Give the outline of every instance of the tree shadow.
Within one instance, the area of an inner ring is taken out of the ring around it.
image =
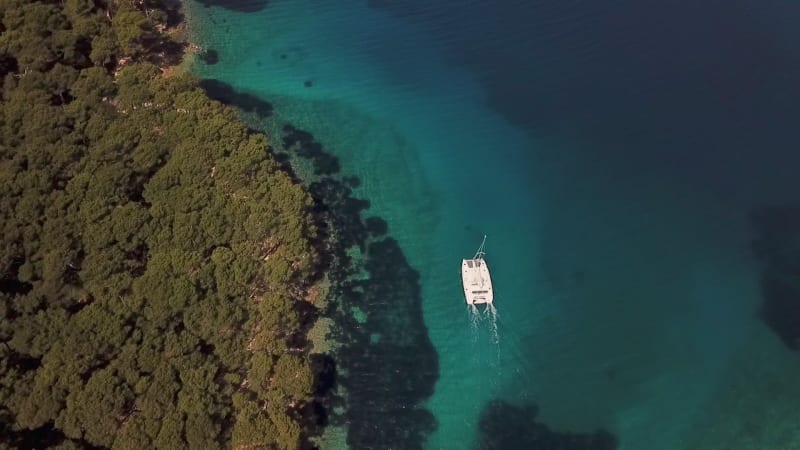
[[[338,159],[323,148],[310,133],[288,125],[283,128],[283,151],[310,162],[314,170],[314,180],[306,180],[307,189],[315,200],[315,213],[320,231],[319,246],[332,283],[330,307],[327,313],[335,322],[332,339],[339,344],[334,356],[336,373],[332,383],[344,389],[332,392],[324,402],[328,411],[340,406],[329,418],[331,424],[346,427],[348,447],[356,449],[370,448],[421,449],[427,436],[436,428],[435,417],[421,405],[432,393],[438,374],[438,356],[428,337],[422,314],[421,289],[418,272],[411,267],[397,241],[387,234],[389,224],[379,217],[361,218],[369,207],[369,202],[355,197],[352,189],[361,183],[356,177],[341,176]],[[362,258],[351,257],[353,247],[360,250]]]
[[[174,41],[169,39],[159,39],[158,41],[154,41],[149,44],[147,55],[145,59],[155,65],[161,67],[170,67],[180,64],[183,58],[185,49],[187,45],[186,43]]]
[[[314,400],[301,406],[298,419],[303,426],[305,438],[301,440],[300,449],[315,449],[318,447],[312,443],[309,437],[322,435],[324,428],[330,424],[330,412],[331,408],[330,395],[336,383],[336,370],[337,364],[331,355],[317,353],[309,355],[312,370],[315,375],[314,390],[313,394]]]
[[[757,234],[752,243],[753,252],[763,265],[761,280],[762,303],[759,312],[759,316],[787,347],[795,351],[800,349],[800,207],[769,207],[756,210],[751,214],[751,221]]]
[[[99,448],[82,439],[78,440],[68,438],[50,422],[34,429],[18,429],[13,425],[14,420],[5,413],[0,412],[0,443],[5,448],[35,449],[38,448],[54,448],[58,447],[69,448],[81,448],[93,450]]]
[[[498,450],[515,449],[538,450],[613,450],[618,448],[618,442],[616,436],[605,430],[600,430],[589,433],[561,432],[552,430],[547,426],[537,421],[538,409],[535,405],[514,406],[501,400],[492,400],[484,408],[479,419],[479,439],[477,448],[481,450]]]
[[[18,73],[19,68],[17,60],[13,57],[9,55],[5,54],[0,54],[0,77],[5,78],[6,75],[12,73]]]
[[[186,42],[177,41],[166,35],[159,33],[145,33],[141,39],[141,45],[145,50],[143,59],[159,67],[166,67],[175,66],[181,63],[185,54],[185,50],[188,45]],[[168,21],[170,15],[181,14],[178,12],[168,12],[171,10],[166,10],[168,15]]]
[[[16,260],[6,269],[5,273],[0,273],[0,293],[15,295],[22,295],[26,294],[32,290],[33,286],[30,282],[24,282],[19,280],[19,269],[22,264],[22,260]]]
[[[183,12],[181,0],[161,0],[162,10],[166,13],[167,17],[166,24],[168,28],[176,27],[184,22],[185,16]]]
[[[270,117],[272,115],[273,107],[269,102],[263,100],[255,95],[239,91],[229,84],[219,80],[213,79],[204,79],[199,82],[200,87],[205,91],[206,95],[210,98],[235,107],[246,112],[254,113],[259,117],[263,119]]]

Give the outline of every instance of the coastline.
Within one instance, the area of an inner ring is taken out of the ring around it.
[[[416,15],[400,18],[380,3],[246,0],[59,2],[33,0],[0,5],[2,98],[0,102],[0,228],[5,229],[0,262],[0,441],[14,448],[271,448],[285,450],[396,448],[631,450],[790,448],[800,441],[792,397],[800,374],[797,263],[800,210],[786,193],[756,194],[757,170],[740,191],[748,202],[717,197],[737,170],[716,165],[694,185],[657,157],[660,137],[671,136],[700,159],[714,155],[683,133],[646,133],[634,158],[621,158],[592,132],[573,145],[571,132],[541,141],[525,138],[551,126],[525,130],[511,118],[550,118],[547,102],[505,112],[491,97],[496,82],[527,93],[565,87],[549,100],[573,103],[592,116],[621,118],[629,131],[661,130],[672,114],[642,120],[595,97],[569,96],[576,84],[519,66],[508,80],[509,48],[542,62],[539,45],[551,51],[553,68],[570,69],[571,48],[536,34],[538,4],[498,8],[488,3],[428,5]],[[499,314],[464,309],[456,267],[478,233],[487,235]],[[704,71],[676,81],[670,71],[637,84],[635,66],[630,86],[701,87]],[[591,86],[617,86],[597,64],[599,57],[573,73]],[[574,8],[550,2],[558,27],[571,24]],[[608,10],[585,5],[584,15],[607,24],[620,23]],[[742,163],[789,155],[742,148]],[[764,127],[747,114],[738,122],[754,126],[753,135],[782,128]],[[586,55],[603,56],[604,35],[598,33]],[[710,122],[707,131],[723,137],[732,122]],[[718,18],[718,9],[699,3],[696,17]],[[463,52],[474,57],[465,68],[451,62]],[[655,113],[665,106],[656,95],[646,109]],[[617,11],[639,12],[634,1]],[[569,107],[562,117],[581,121]],[[487,22],[482,11],[500,14]]]
[[[310,169],[307,164],[305,166],[301,160],[299,164],[295,164],[296,170],[303,169],[303,178],[308,179],[310,178],[305,178],[308,173],[313,173],[313,169]],[[312,92],[312,95],[317,93],[317,88],[323,86],[324,79],[320,79],[319,85],[316,79],[314,82],[314,89],[308,92]],[[615,381],[612,379],[617,377],[616,373],[616,369],[609,369],[609,373],[608,378],[610,382]],[[581,272],[580,276],[575,275],[575,283],[582,282],[579,278],[583,278],[583,274]],[[279,152],[285,150],[279,143],[275,146],[280,148]],[[282,134],[278,131],[273,134],[276,138]],[[544,411],[547,412],[549,408],[544,408]],[[564,426],[569,427],[569,424],[565,425],[561,425]],[[250,112],[246,112],[245,114],[250,114]],[[257,120],[252,123],[258,122]],[[333,329],[332,332],[336,332]]]
[[[328,448],[422,448],[429,434],[436,428],[436,419],[425,405],[439,376],[439,357],[428,335],[423,317],[421,275],[412,266],[398,240],[389,233],[389,221],[370,211],[370,199],[357,195],[363,181],[343,166],[338,157],[309,131],[296,126],[281,114],[283,97],[275,108],[269,96],[242,91],[237,87],[211,77],[200,82],[210,97],[235,107],[248,127],[266,133],[271,139],[271,150],[286,171],[309,192],[314,200],[313,212],[319,231],[317,244],[330,285],[327,305],[313,329],[314,350],[330,350],[335,373],[330,380],[330,396],[324,400],[327,407],[327,424],[321,437],[314,440]],[[223,33],[228,25],[223,14],[222,19],[191,17],[189,30],[192,40],[199,46],[217,51],[221,60],[231,57],[224,48],[214,48],[215,38],[204,33]],[[196,66],[212,65],[195,58]],[[416,367],[410,374],[408,367]],[[318,106],[311,102],[309,108]]]
[[[344,266],[340,265],[338,271],[324,255],[332,253],[334,248],[340,248],[334,233],[324,234],[316,241],[316,249],[319,255],[323,255],[312,283],[304,287],[298,295],[314,307],[306,317],[303,327],[308,344],[304,352],[310,356],[315,356],[324,362],[316,365],[317,389],[314,400],[323,411],[316,411],[315,416],[325,417],[335,413],[330,397],[334,389],[335,369],[330,369],[336,366],[335,355],[340,343],[334,336],[337,323],[330,312],[337,304],[333,294],[340,289],[340,280],[346,276],[341,272]],[[204,7],[200,5],[189,5],[187,0],[180,0],[180,7],[182,18],[177,30],[183,42],[187,44],[180,64],[174,68],[176,73],[192,73],[193,66],[201,63],[202,52],[207,51],[202,44],[203,25],[193,13],[193,7]],[[313,173],[313,160],[296,157],[291,161],[271,146],[269,151],[274,158],[280,162],[282,170],[307,191],[312,183],[320,181]],[[303,438],[317,446],[336,449],[347,448],[346,427],[323,424],[321,429],[306,423],[305,428],[318,428]],[[328,228],[326,223],[330,218],[324,213],[327,209],[319,198],[315,198],[317,204],[311,213],[319,229]],[[214,99],[235,108],[239,106],[235,100],[226,99],[215,95],[206,88],[204,90]],[[253,131],[266,134],[273,144],[278,141],[277,136],[272,136],[252,123],[248,123]],[[241,118],[247,123],[246,117]]]
[[[337,273],[337,269],[327,268],[325,254],[340,246],[333,233],[328,235],[324,234],[314,242],[319,261],[311,277],[294,287],[294,295],[301,319],[299,331],[302,335],[300,346],[289,350],[297,350],[311,359],[315,386],[313,399],[309,402],[312,411],[295,417],[301,428],[299,448],[324,444],[324,448],[346,448],[346,429],[327,425],[324,418],[332,413],[331,397],[334,386],[336,361],[332,358],[340,343],[333,337],[336,321],[328,311],[336,305],[332,297],[337,283],[331,280]],[[200,43],[202,28],[187,0],[165,1],[172,24],[159,31],[178,44],[181,52],[177,64],[160,66],[164,78],[188,74],[194,77],[193,66],[202,62],[207,51]],[[278,162],[281,170],[306,192],[310,192],[309,185],[316,180],[309,164],[314,165],[313,158],[298,158],[293,162],[285,159],[270,146],[264,150]],[[320,212],[328,208],[320,203],[309,212],[318,227],[325,228],[330,217]],[[237,108],[236,102],[228,102],[211,94],[201,83],[199,87],[213,100]],[[261,134],[271,141],[272,137],[265,131],[250,127],[249,132]],[[342,265],[338,273],[339,277],[345,277],[343,270],[348,265]],[[170,56],[176,59],[177,53]],[[318,203],[322,199],[314,198]],[[245,124],[245,117],[240,117]]]
[[[196,39],[202,31],[202,27],[192,14],[192,7],[187,4],[187,0],[180,0],[182,20],[174,31],[186,45],[180,64],[167,68],[169,76],[184,73],[192,73],[192,66],[199,63],[198,59],[206,49],[198,43],[202,39]],[[336,341],[330,337],[332,324],[332,318],[318,315],[308,327],[308,338],[311,344],[310,352],[327,354],[336,348]],[[331,296],[332,288],[329,273],[321,264],[320,269],[315,276],[315,281],[299,295],[322,312],[331,304]],[[301,161],[282,161],[282,170],[291,176],[294,181],[307,189],[309,184],[314,180],[312,171]],[[317,251],[321,253],[325,251],[327,246],[333,245],[329,242],[317,242]],[[218,98],[212,98],[230,106],[237,107],[236,102]],[[314,219],[318,225],[325,221],[317,211]],[[281,155],[277,154],[271,148],[270,152],[277,160],[281,160]],[[271,138],[264,130],[254,130],[259,133],[265,133],[266,137]]]

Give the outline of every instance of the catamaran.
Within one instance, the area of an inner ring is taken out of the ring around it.
[[[493,300],[493,294],[491,278],[488,267],[484,258],[485,254],[485,248],[486,236],[484,236],[483,241],[478,250],[472,259],[462,259],[462,280],[465,297],[468,305],[483,304],[492,304]]]

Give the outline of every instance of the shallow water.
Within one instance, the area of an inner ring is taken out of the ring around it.
[[[311,133],[339,161],[342,173],[360,179],[353,194],[370,202],[364,216],[381,216],[418,279],[400,281],[400,299],[379,288],[376,308],[364,320],[385,332],[373,332],[372,343],[389,342],[397,355],[368,358],[360,371],[366,381],[404,386],[369,386],[367,398],[387,397],[374,408],[391,408],[384,417],[403,416],[408,407],[420,413],[391,423],[368,423],[378,437],[369,442],[350,437],[352,448],[390,448],[379,436],[405,432],[401,447],[468,448],[502,438],[478,426],[480,414],[493,399],[539,407],[534,420],[556,433],[606,430],[615,436],[621,449],[754,448],[769,440],[773,424],[759,424],[759,438],[750,437],[753,422],[779,420],[764,410],[787,408],[776,395],[747,395],[747,407],[728,400],[738,391],[725,388],[759,366],[754,355],[771,354],[771,371],[796,377],[798,356],[785,350],[757,318],[759,269],[752,256],[749,212],[759,205],[797,201],[800,194],[793,172],[799,163],[793,126],[800,113],[800,41],[791,23],[800,16],[797,6],[748,1],[580,1],[424,2],[273,0],[266,2],[236,2],[235,8],[188,3],[197,42],[218,52],[217,64],[195,63],[194,72],[271,102],[273,114],[256,120],[274,136],[287,121]],[[460,259],[472,255],[485,234],[496,294],[496,321],[481,311],[475,318],[463,303],[459,275]],[[429,426],[425,409],[436,419],[434,431]],[[377,376],[389,368],[397,373],[389,377]],[[708,430],[733,429],[725,436]],[[403,302],[403,308],[393,309],[390,301]],[[755,381],[751,392],[763,392]]]

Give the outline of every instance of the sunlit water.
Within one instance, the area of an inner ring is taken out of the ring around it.
[[[190,4],[196,41],[220,54],[216,65],[196,64],[194,70],[200,77],[217,79],[271,102],[275,110],[265,128],[290,122],[306,130],[341,160],[342,173],[361,179],[355,194],[370,201],[369,214],[384,218],[411,266],[420,273],[422,309],[426,331],[439,357],[434,393],[421,404],[436,417],[436,430],[419,438],[424,448],[463,449],[477,445],[479,413],[491,399],[539,406],[538,421],[557,431],[587,432],[602,428],[616,435],[622,449],[755,448],[769,440],[771,425],[759,424],[762,436],[753,442],[747,423],[776,418],[763,413],[780,395],[767,396],[755,382],[746,407],[727,400],[742,393],[728,389],[757,360],[748,355],[769,355],[776,376],[797,376],[796,356],[786,352],[758,321],[758,268],[751,257],[748,212],[757,205],[798,200],[790,116],[797,119],[798,90],[788,81],[797,73],[798,47],[789,18],[800,14],[786,5],[779,15],[760,10],[758,2],[507,1],[501,2],[418,2],[271,0],[264,8],[242,11]],[[471,256],[485,234],[497,309],[465,308],[459,277],[460,259]],[[728,435],[708,430],[730,427]],[[757,62],[734,62],[750,56]]]

